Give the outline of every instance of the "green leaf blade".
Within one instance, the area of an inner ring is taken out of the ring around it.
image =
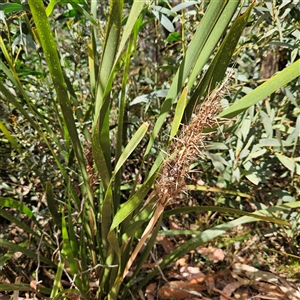
[[[232,118],[254,105],[276,91],[276,90],[290,82],[294,79],[300,76],[300,59],[295,62],[269,79],[254,90],[248,94],[228,108],[218,115],[221,118]]]

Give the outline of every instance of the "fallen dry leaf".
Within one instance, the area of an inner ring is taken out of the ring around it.
[[[155,300],[156,291],[157,287],[157,284],[156,283],[153,283],[149,284],[146,288],[146,295],[145,295],[147,299],[148,300]]]
[[[187,282],[181,281],[172,281],[168,283],[167,283],[162,287],[160,288],[158,292],[158,296],[162,299],[180,299],[185,298],[192,294],[196,296],[200,296],[202,295],[198,292],[201,291],[206,290],[206,287],[203,285],[195,284],[191,284]]]
[[[202,255],[207,255],[209,260],[213,261],[215,263],[219,261],[223,261],[225,257],[225,255],[222,249],[217,248],[213,248],[209,247],[209,248],[202,247],[198,247],[197,250],[198,253]]]
[[[208,276],[205,278],[205,282],[207,287],[207,290],[210,294],[215,288],[215,280],[214,276]]]
[[[156,267],[157,267],[157,266],[161,261],[160,259],[159,261],[151,263],[144,263],[142,266],[142,268],[147,269],[152,269]]]
[[[226,285],[223,289],[224,290],[222,290],[224,294],[223,294],[221,296],[220,294],[220,300],[226,300],[229,298],[224,296],[225,293],[225,295],[229,295],[227,296],[231,297],[232,293],[241,286],[241,282],[240,284],[237,280],[236,282],[233,282]]]
[[[221,261],[223,261],[225,257],[225,255],[222,249],[215,249],[209,253],[208,258],[210,260],[211,260],[215,263]]]
[[[157,241],[163,248],[165,252],[165,254],[167,254],[171,253],[174,249],[174,245],[171,241],[167,236],[157,236],[156,241],[157,239]]]
[[[212,248],[203,247],[201,246],[196,249],[199,254],[204,255],[208,255],[210,253],[211,249]]]
[[[187,258],[185,257],[183,257],[179,259],[175,262],[175,266],[178,267],[185,266],[187,263]]]
[[[199,267],[195,267],[184,265],[186,266],[184,266],[180,268],[180,272],[183,277],[188,280],[194,279],[198,279],[200,278],[204,279],[205,278],[205,274],[201,272]]]
[[[28,194],[30,193],[28,192],[30,192],[33,185],[33,183],[31,183],[27,186],[23,186],[23,194],[22,192],[23,196],[24,196]]]
[[[249,288],[247,287],[241,287],[237,290],[236,290],[234,294],[237,299],[251,299],[249,293]]]
[[[232,276],[237,279],[245,285],[250,285],[261,293],[267,294],[269,297],[272,293],[273,298],[276,299],[300,300],[300,293],[297,288],[293,287],[289,282],[270,272],[260,270],[251,266],[244,264],[239,263],[235,263],[232,267]],[[244,278],[238,277],[243,276]]]
[[[174,220],[169,219],[169,229],[171,230],[175,230],[180,229],[180,226],[179,228],[178,223],[173,221]]]
[[[37,284],[36,283],[37,281],[36,280],[32,280],[30,283],[30,287],[35,290],[37,289]]]

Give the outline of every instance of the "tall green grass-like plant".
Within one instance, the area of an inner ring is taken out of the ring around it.
[[[231,118],[242,112],[300,75],[300,60],[280,72],[227,109],[221,112],[219,102],[226,83],[225,74],[239,39],[250,15],[254,2],[241,14],[240,1],[211,1],[180,64],[159,112],[152,124],[148,121],[136,124],[137,130],[131,135],[126,127],[127,89],[131,59],[135,50],[137,38],[147,12],[151,11],[151,3],[139,0],[133,1],[127,16],[123,18],[124,0],[111,0],[104,38],[99,52],[99,25],[97,19],[97,2],[92,0],[90,6],[84,1],[68,1],[75,11],[90,22],[90,40],[87,46],[91,100],[83,110],[61,63],[59,44],[53,33],[49,19],[57,3],[52,0],[46,9],[42,0],[28,0],[29,8],[24,9],[24,14],[32,14],[30,33],[42,50],[40,57],[41,65],[45,63],[51,80],[50,87],[54,89],[53,104],[56,110],[54,123],[62,138],[58,138],[53,126],[46,122],[42,111],[37,110],[31,97],[16,70],[8,44],[1,37],[0,46],[6,62],[0,65],[4,77],[14,88],[14,93],[5,82],[0,82],[0,94],[22,114],[48,147],[63,179],[64,189],[63,199],[58,200],[52,183],[42,178],[53,228],[51,236],[44,236],[42,227],[26,205],[7,197],[0,197],[0,206],[13,208],[26,215],[34,223],[35,231],[1,209],[1,214],[34,237],[30,244],[16,245],[3,239],[0,242],[9,249],[9,253],[0,260],[0,264],[5,265],[15,251],[19,251],[39,262],[36,278],[42,266],[51,267],[55,275],[53,287],[40,290],[54,299],[73,293],[84,299],[107,299],[127,298],[129,290],[141,288],[159,272],[157,268],[135,286],[133,279],[137,276],[153,245],[159,230],[165,208],[185,185],[184,181],[189,165],[202,150],[202,142],[206,136],[202,133],[216,126],[216,117]],[[222,209],[228,213],[243,214],[240,218],[198,234],[165,258],[158,268],[163,269],[182,255],[239,224],[261,220],[287,225],[284,221],[272,218],[259,211],[254,214],[248,214],[237,210]],[[121,204],[122,182],[122,173],[131,155],[146,144],[138,171],[144,181],[132,183],[128,198]],[[149,171],[145,166],[151,152],[157,145],[168,115],[174,115],[170,127],[169,138],[162,152],[157,154]],[[1,123],[1,129],[16,151],[22,151],[12,133]],[[120,83],[117,113],[113,103],[116,89],[116,82]],[[223,211],[216,207],[196,207],[193,211]],[[58,254],[55,263],[47,253],[41,252],[44,247]],[[61,283],[64,273],[70,281],[71,288],[64,287]],[[91,126],[77,127],[80,119],[91,121]],[[136,262],[133,278],[126,277],[134,262]],[[14,285],[0,285],[0,290],[14,290]],[[116,120],[116,126],[112,135],[111,120],[113,113]],[[200,80],[196,80],[210,60],[209,66]],[[36,254],[32,249],[38,244],[43,245]],[[42,75],[41,81],[48,81],[47,73]],[[207,98],[201,105],[197,102],[203,97]],[[90,284],[97,279],[100,283],[95,286]],[[185,209],[166,213],[180,213]],[[141,256],[136,263],[137,255]]]

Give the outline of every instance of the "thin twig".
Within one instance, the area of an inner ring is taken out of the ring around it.
[[[165,276],[164,275],[159,265],[159,264],[155,258],[153,253],[152,252],[151,250],[150,254],[155,263],[156,266],[158,270],[161,275],[161,276],[165,282],[169,283],[169,282]]]
[[[37,251],[37,260],[38,262],[37,267],[35,273],[36,271],[36,285],[42,282],[43,281],[39,281],[38,279],[38,275],[40,266],[40,250],[44,234],[42,233],[38,246]]]

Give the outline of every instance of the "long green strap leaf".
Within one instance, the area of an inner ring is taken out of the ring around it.
[[[25,205],[21,203],[21,202],[8,197],[0,197],[0,206],[8,207],[10,208],[14,208],[21,212],[25,214],[31,219],[36,222],[36,220],[31,210]]]
[[[118,48],[120,35],[122,26],[122,22],[123,0],[112,0],[110,3],[110,9],[105,40],[103,47],[102,55],[98,73],[96,84],[95,107],[93,125],[93,153],[98,156],[94,158],[100,161],[96,163],[97,169],[106,187],[107,186],[107,182],[110,178],[111,168],[110,130],[109,126],[110,114],[110,105],[108,96],[112,82],[112,76],[114,68],[115,58]],[[103,170],[99,169],[101,163]]]
[[[45,54],[45,58],[50,72],[57,95],[57,99],[60,105],[63,114],[64,120],[67,126],[72,142],[74,150],[81,172],[86,192],[87,192],[89,203],[92,207],[94,206],[92,193],[89,184],[89,177],[86,168],[86,163],[81,143],[79,139],[71,105],[65,81],[55,43],[42,0],[29,0],[28,2],[35,22],[41,45]],[[78,202],[77,205],[81,205]]]
[[[178,135],[178,131],[181,124],[184,113],[186,106],[187,100],[188,88],[184,88],[184,89],[177,102],[177,103],[173,120],[171,127],[171,131],[169,141],[170,141],[174,138],[177,133]]]
[[[96,127],[94,133],[93,132],[92,146],[93,156],[95,163],[96,167],[98,171],[104,187],[106,190],[108,186],[110,181],[111,175],[106,162],[105,157],[103,150],[101,146],[101,141],[99,132],[99,128]]]
[[[228,108],[218,115],[222,118],[232,118],[254,105],[265,98],[273,93],[278,89],[282,87],[294,79],[300,76],[300,59],[291,65],[287,67],[272,77],[255,89]]]
[[[104,92],[109,82],[110,76],[113,71],[113,67],[115,62],[115,58],[118,48],[120,35],[122,24],[123,0],[111,0],[110,3],[110,8],[109,19],[107,25],[106,35],[101,58],[100,68],[98,74],[97,89],[95,107],[95,111],[94,122],[93,126],[97,125],[100,113],[101,108],[104,104],[105,98]]]
[[[247,212],[236,209],[226,207],[210,206],[196,206],[192,207],[183,207],[176,209],[171,210],[164,212],[164,217],[166,217],[182,213],[188,213],[200,211],[207,211],[225,213],[233,215],[235,214],[238,215],[247,216],[259,219],[260,220],[265,221],[284,226],[290,226],[290,223],[286,221],[279,219],[261,215],[254,213]]]
[[[116,56],[116,61],[118,61],[122,53],[123,49],[127,42],[131,34],[135,24],[140,15],[140,14],[144,7],[146,2],[145,0],[134,0],[129,14],[128,19],[123,32],[118,52]]]
[[[113,230],[125,220],[138,206],[144,199],[156,180],[157,174],[153,174],[147,181],[143,183],[143,184],[135,194],[123,204],[122,204],[120,209],[118,210],[113,219],[113,221],[111,225],[110,230]]]
[[[38,239],[42,238],[41,237],[41,235],[36,229],[34,230],[29,227],[29,225],[28,227],[24,221],[20,221],[19,219],[15,217],[10,213],[6,212],[7,211],[0,208],[0,216],[3,217],[12,223],[20,228],[22,228],[26,234],[30,234],[34,236]],[[48,242],[47,245],[48,246],[53,249],[53,248]],[[0,205],[1,207],[1,203]]]
[[[192,40],[187,49],[186,54],[173,80],[172,84],[166,97],[166,99],[170,99],[175,100],[187,77],[191,71],[194,67],[200,56],[202,57],[202,52],[206,44],[211,43],[211,39],[216,39],[212,35],[213,31],[216,27],[218,20],[223,18],[223,13],[228,5],[228,1],[211,1],[199,26]],[[227,24],[228,23],[224,22],[221,27],[216,29],[223,32],[226,28]],[[206,55],[210,56],[213,49],[210,49],[210,53],[206,53]],[[198,75],[201,68],[198,66]],[[239,1],[234,0],[235,3],[238,3]],[[231,0],[229,3],[233,2]]]
[[[103,203],[102,212],[102,228],[101,226],[103,241],[103,246],[104,250],[107,245],[106,237],[109,236],[111,245],[113,245],[114,249],[118,255],[118,245],[117,245],[114,231],[115,227],[110,226],[112,218],[115,220],[115,212],[112,208],[113,206],[112,202],[113,200],[112,189],[112,185],[114,177],[113,176],[108,187],[106,191],[105,198]],[[140,126],[140,127],[129,142],[123,151],[117,163],[115,168],[114,175],[118,173],[125,161],[134,150],[140,142],[146,133],[149,125],[145,123]],[[117,214],[120,212],[118,210]]]
[[[163,103],[160,114],[155,124],[150,141],[149,142],[146,151],[146,155],[149,153],[156,138],[158,133],[164,124],[166,118],[180,90],[184,85],[186,79],[189,74],[194,67],[196,62],[201,54],[204,47],[206,43],[210,43],[210,39],[215,39],[211,35],[213,29],[217,21],[222,18],[222,13],[228,2],[222,1],[211,1],[205,14],[197,30],[195,35],[188,48],[185,56],[174,78],[171,86],[164,102]],[[221,25],[224,32],[228,24],[226,23]],[[198,64],[197,68],[198,68],[197,72],[199,75],[200,70],[200,66]],[[210,56],[211,52],[204,55]],[[236,3],[237,1],[233,1]]]
[[[57,206],[55,203],[53,188],[53,185],[49,182],[47,182],[46,185],[46,199],[48,208],[51,214],[56,225],[60,228],[61,226],[61,218],[57,210],[58,210]]]
[[[8,240],[2,239],[0,237],[0,245],[3,246],[7,247],[12,250],[16,252],[18,252],[17,251],[22,253],[29,257],[30,257],[36,260],[38,259],[38,254],[35,252],[11,242],[6,241]],[[40,261],[44,263],[49,266],[56,267],[56,264],[50,260],[40,255],[39,257]]]
[[[18,151],[20,153],[21,153],[21,149],[18,144],[18,143],[15,138],[11,135],[9,131],[4,124],[0,121],[0,129],[3,133],[8,141],[9,141],[13,148],[14,149]]]
[[[63,243],[61,253],[66,257],[73,276],[78,275],[80,271],[79,268],[78,262],[79,261],[75,260],[69,238],[68,229],[64,215],[62,217],[62,226],[61,224],[62,229],[62,233]],[[82,289],[82,283],[78,277],[77,277],[75,281],[77,286],[81,291]]]
[[[97,86],[98,87],[96,100],[95,111],[95,116],[94,120],[98,120],[100,112],[101,107],[103,103],[106,88],[108,83],[111,82],[111,78],[113,75],[113,71],[117,64],[121,56],[123,49],[127,42],[131,34],[135,24],[140,15],[140,14],[144,7],[146,2],[145,0],[135,0],[131,8],[129,16],[123,32],[119,47],[118,48],[122,22],[122,16],[123,4],[124,0],[113,0],[110,4],[110,11],[109,20],[107,26],[108,30],[107,31],[106,39],[104,45],[104,50],[101,59],[101,63],[99,73],[99,80]]]
[[[116,174],[120,169],[126,160],[130,155],[136,148],[137,146],[141,141],[145,135],[149,126],[149,124],[147,123],[143,123],[140,127],[135,133],[123,151],[116,165],[114,170],[114,174]]]
[[[195,106],[197,105],[197,101],[202,97],[205,91],[209,92],[216,88],[216,83],[223,81],[224,75],[226,71],[241,35],[246,25],[254,4],[252,4],[242,15],[236,18],[221,45],[217,53],[209,67],[204,76],[200,81],[197,87],[193,92],[190,98],[185,114],[184,122],[188,123],[191,115]],[[197,73],[193,71],[189,79],[189,85],[193,84],[196,79]],[[203,51],[203,54],[207,53],[209,50],[205,48]],[[201,58],[206,62],[202,56],[201,54]],[[199,61],[200,65],[202,63]]]
[[[61,261],[58,262],[57,269],[56,271],[54,280],[51,292],[50,298],[53,299],[58,295],[60,289],[62,284],[61,283],[61,278],[63,273],[64,267],[64,259],[62,255],[61,257]]]
[[[231,0],[227,2],[227,3],[220,17],[217,21],[215,25],[212,29],[211,33],[201,52],[193,69],[189,78],[187,85],[189,89],[193,86],[195,82],[197,77],[207,62],[209,58],[214,51],[224,32],[231,21],[238,7],[240,1]],[[242,32],[239,28],[235,28],[235,39],[238,40]],[[223,70],[227,60],[225,55],[223,62],[221,59],[220,62],[220,66]],[[234,50],[235,44],[230,45]],[[246,19],[247,23],[248,16],[247,14]],[[220,81],[223,78],[219,78]],[[227,37],[229,33],[225,36]],[[248,11],[251,12],[251,9]]]

